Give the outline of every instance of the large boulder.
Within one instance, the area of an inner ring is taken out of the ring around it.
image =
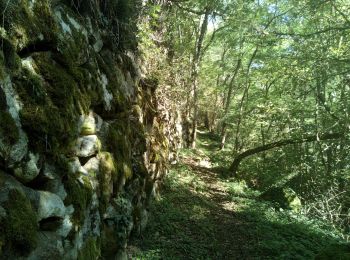
[[[39,195],[38,208],[38,221],[42,220],[43,219],[55,217],[59,218],[63,218],[65,214],[66,210],[66,209],[63,202],[61,198],[55,194],[45,191],[38,191]]]
[[[33,153],[29,153],[29,159],[21,168],[17,168],[14,170],[14,174],[21,182],[26,183],[31,181],[35,179],[39,174],[40,170],[40,166],[38,165],[39,157],[38,155],[34,155]]]

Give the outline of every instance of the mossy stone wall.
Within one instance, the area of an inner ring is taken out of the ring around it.
[[[124,254],[130,235],[140,233],[142,218],[148,211],[149,203],[157,192],[158,183],[166,173],[170,147],[165,135],[165,122],[159,114],[155,89],[157,85],[142,84],[149,81],[141,75],[137,52],[136,29],[139,1],[117,1],[115,5],[108,1],[56,1],[40,0],[32,1],[18,0],[12,1],[0,0],[0,8],[3,12],[5,22],[0,25],[0,258],[20,259],[109,259]]]

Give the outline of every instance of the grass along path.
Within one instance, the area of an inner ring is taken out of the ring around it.
[[[132,240],[128,249],[129,257],[133,259],[313,259],[316,254],[327,245],[339,242],[341,238],[321,223],[316,223],[294,213],[276,210],[269,204],[256,199],[257,193],[247,188],[244,184],[225,178],[211,167],[211,163],[208,155],[214,146],[206,134],[202,132],[199,149],[195,151],[185,151],[181,156],[181,162],[173,166],[169,174],[166,178],[161,198],[155,202],[150,210],[152,214],[148,226],[141,236]]]

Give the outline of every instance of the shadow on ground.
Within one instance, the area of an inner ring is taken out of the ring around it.
[[[209,169],[193,165],[190,159],[184,164],[174,166],[165,183],[161,199],[153,204],[150,210],[152,215],[148,226],[141,236],[133,239],[128,249],[130,257],[134,259],[312,259],[325,246],[339,241],[313,224],[298,220],[294,217],[278,212],[254,200],[230,196],[217,181],[218,174]]]

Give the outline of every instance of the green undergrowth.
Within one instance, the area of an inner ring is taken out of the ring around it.
[[[137,239],[130,244],[137,245],[131,253],[133,259],[207,259],[207,255],[212,255],[217,251],[218,242],[214,235],[215,231],[212,219],[207,217],[211,210],[215,210],[216,205],[202,196],[196,190],[203,189],[204,185],[191,172],[185,165],[179,165],[172,170],[166,179],[166,181],[161,198],[153,203],[150,210],[152,213],[151,220],[143,234],[143,240]],[[182,172],[182,178],[178,178],[178,172]]]
[[[197,147],[196,151],[191,150],[191,152],[201,153],[209,157],[212,164],[212,170],[217,173],[218,173],[220,178],[225,180],[230,177],[230,173],[228,169],[232,160],[232,146],[230,143],[226,144],[224,149],[219,149],[221,141],[219,135],[205,131],[199,131],[198,136]]]
[[[225,220],[214,218],[213,213],[219,210],[220,206],[200,193],[208,187],[185,165],[176,165],[166,179],[161,199],[155,202],[151,208],[152,215],[151,220],[143,235],[142,241],[138,239],[131,244],[137,245],[132,252],[133,259],[222,259],[226,256],[222,250],[222,235],[218,234],[219,230],[229,228],[224,226]],[[321,222],[314,221],[300,215],[287,210],[276,210],[273,205],[256,199],[258,193],[249,189],[244,183],[231,181],[221,184],[226,186],[228,193],[228,200],[233,202],[235,206],[235,211],[231,213],[236,222],[237,240],[232,241],[232,247],[237,248],[237,254],[251,259],[312,259],[329,245],[336,245],[342,242],[341,236],[330,227]],[[239,248],[245,252],[238,252]]]
[[[245,232],[250,233],[256,240],[255,251],[253,256],[257,258],[268,259],[312,259],[316,256],[326,247],[331,244],[338,244],[342,243],[341,234],[336,232],[333,228],[324,223],[307,218],[301,215],[288,210],[276,210],[271,204],[251,199],[233,196],[232,201],[237,205],[235,214],[247,223]]]
[[[208,157],[214,146],[208,135],[201,134],[197,150],[183,150],[180,155],[180,163],[173,166],[164,183],[161,198],[153,203],[150,210],[152,214],[148,225],[141,238],[134,238],[129,249],[129,255],[134,259],[315,259],[349,259],[348,248],[340,233],[326,223],[308,218],[299,213],[288,210],[283,210],[270,203],[259,199],[261,193],[248,187],[246,183],[226,176],[224,172],[218,171],[214,160],[213,167],[205,174],[213,174],[216,179],[215,184],[207,182],[201,176],[206,169],[194,168],[187,164],[189,159],[196,161]],[[221,200],[207,194],[219,194],[216,190],[218,186],[225,191],[224,204]],[[337,247],[344,251],[340,256]],[[231,205],[232,209],[228,210],[225,205]]]

